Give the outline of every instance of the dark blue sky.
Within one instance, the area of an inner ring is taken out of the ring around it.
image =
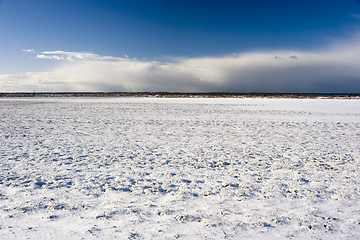
[[[238,1],[187,1],[153,1],[135,0],[129,1],[95,0],[1,0],[0,7],[0,74],[6,74],[33,71],[43,71],[54,65],[56,61],[45,61],[30,56],[21,50],[32,49],[37,53],[57,50],[75,52],[89,52],[101,55],[120,57],[127,55],[132,58],[154,60],[168,59],[172,57],[183,57],[187,58],[211,56],[213,57],[236,53],[277,50],[310,51],[321,49],[334,42],[353,37],[358,32],[360,21],[360,2],[356,0],[336,0],[296,1],[282,0],[262,1],[258,0]]]

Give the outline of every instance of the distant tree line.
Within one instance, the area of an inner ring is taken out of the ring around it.
[[[198,93],[164,92],[38,92],[34,93],[0,93],[0,98],[11,97],[148,97],[171,98],[194,98],[198,97],[205,98],[253,98],[257,97],[270,98],[353,98],[360,99],[360,93],[356,94],[338,93],[271,93],[238,93],[220,92]]]

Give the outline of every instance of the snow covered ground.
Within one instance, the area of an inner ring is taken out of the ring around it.
[[[360,239],[360,101],[339,99],[223,99],[99,98],[65,98],[15,99],[7,98],[0,101],[0,239],[112,239],[244,239]]]

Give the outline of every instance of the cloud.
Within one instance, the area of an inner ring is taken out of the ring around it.
[[[105,56],[99,56],[101,55],[85,52],[77,52],[57,51],[45,51],[40,54],[36,54],[36,58],[43,59],[63,60],[65,61],[86,60],[122,60],[124,59],[119,57]]]
[[[63,60],[57,67],[47,72],[31,72],[15,75],[0,75],[0,89],[5,92],[32,91],[156,91],[179,92],[309,92],[337,92],[360,93],[360,63],[358,59],[360,52],[360,40],[353,39],[350,41],[336,44],[320,51],[274,51],[241,53],[218,57],[180,58],[174,58],[167,62],[145,61],[133,59],[99,55],[91,53],[58,51],[46,51],[38,54],[36,58]]]
[[[28,72],[22,74],[12,75],[6,74],[0,75],[0,87],[2,90],[2,92],[39,92],[54,91],[52,92],[59,91],[72,91],[72,86],[68,82],[60,80],[60,74],[53,72]]]
[[[358,19],[360,19],[360,14],[352,14],[351,17]],[[359,0],[359,2],[360,2],[360,1]]]
[[[38,54],[37,53],[36,58],[43,59],[51,59],[60,60],[64,60],[66,59],[62,56],[56,55],[48,55],[42,54]]]
[[[31,53],[35,53],[35,50],[33,49],[24,49],[21,51]]]

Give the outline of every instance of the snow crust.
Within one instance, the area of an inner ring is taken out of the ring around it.
[[[7,98],[0,101],[0,239],[9,239],[203,239],[360,239],[360,200],[359,195],[360,177],[360,101],[339,99],[224,99],[186,98],[63,98],[15,99]]]

